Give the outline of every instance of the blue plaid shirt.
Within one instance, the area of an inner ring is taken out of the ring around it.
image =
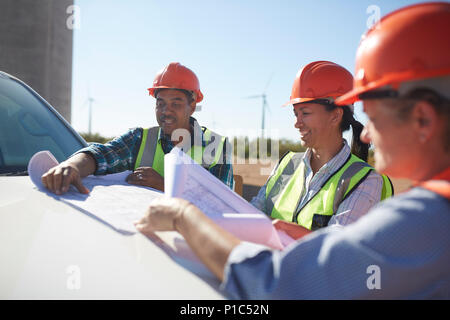
[[[143,132],[143,128],[133,128],[124,134],[105,144],[94,143],[87,147],[82,149],[75,153],[88,153],[93,156],[96,162],[96,166],[95,175],[103,175],[121,172],[128,170],[134,170],[134,167],[141,143]],[[215,176],[232,189],[233,189],[233,171],[231,163],[231,146],[226,138],[222,152],[222,160],[210,169],[209,167],[209,172]],[[162,134],[158,137],[165,155],[172,150],[174,145],[169,136]],[[191,117],[190,122],[193,128],[195,119]],[[202,146],[205,147],[206,143],[202,134]]]

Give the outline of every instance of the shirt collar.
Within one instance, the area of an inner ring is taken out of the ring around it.
[[[193,132],[193,137],[194,139],[191,138],[190,144],[191,146],[196,145],[201,146],[205,146],[205,143],[203,137],[203,132],[202,128],[194,117],[190,117],[189,121],[190,123],[190,130],[191,136]],[[171,145],[171,140],[169,135],[163,134],[162,130],[158,130],[158,142],[165,141],[163,142],[170,143]]]
[[[431,178],[426,181],[435,180],[441,180],[450,182],[450,166],[445,169]],[[413,184],[414,186],[418,186],[422,184],[423,182],[427,182],[425,181],[414,181]]]
[[[440,173],[434,176],[431,180],[443,180],[450,181],[450,166],[445,169],[445,170],[440,172]]]
[[[318,172],[323,172],[321,173],[327,174],[342,166],[346,161],[350,155],[351,151],[346,140],[343,138],[343,145],[340,151],[336,155],[320,168]],[[312,153],[312,149],[308,148],[305,153],[303,157],[303,161],[306,167],[311,170],[310,160]]]

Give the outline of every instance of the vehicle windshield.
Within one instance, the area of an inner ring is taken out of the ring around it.
[[[28,89],[20,83],[14,80],[0,74],[0,174],[21,172],[26,171],[29,159],[37,152],[43,150],[49,150],[55,157],[60,162],[66,159],[76,151],[85,146],[85,142],[75,135],[46,105],[41,99],[36,96]]]

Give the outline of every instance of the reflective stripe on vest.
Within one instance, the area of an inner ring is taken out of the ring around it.
[[[150,166],[162,176],[164,176],[164,152],[162,148],[161,143],[158,138],[160,134],[160,127],[153,127],[149,129],[143,129],[143,134],[141,143],[136,160],[134,168],[135,170],[139,167],[144,166]],[[214,167],[219,161],[221,157],[223,148],[225,142],[225,138],[205,128],[203,133],[203,137],[206,142],[206,146],[202,147],[194,145],[190,150],[189,154],[193,160],[207,169]],[[219,150],[219,153],[214,151]],[[210,140],[214,137],[213,141]]]
[[[290,152],[282,160],[275,173],[269,180],[266,187],[266,203],[267,213],[270,213],[272,218],[281,219],[294,222],[306,228],[314,230],[327,225],[329,220],[334,213],[336,213],[339,206],[345,199],[368,175],[374,169],[366,163],[352,154],[341,168],[340,168],[326,181],[317,194],[312,197],[303,207],[297,208],[300,200],[303,193],[304,183],[305,166],[302,160],[303,154]],[[388,178],[383,175],[383,186],[381,196],[381,200],[391,196],[393,192],[392,186]]]

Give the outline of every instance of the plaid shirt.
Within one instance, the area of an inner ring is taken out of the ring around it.
[[[88,153],[93,156],[96,162],[96,166],[95,175],[103,175],[121,172],[128,170],[133,170],[142,140],[143,128],[135,128],[105,144],[94,143],[87,147],[80,150],[75,153]],[[234,184],[233,175],[233,171],[231,163],[231,146],[226,138],[222,152],[222,161],[219,161],[216,165],[209,169],[209,172],[215,176],[232,189]],[[175,146],[168,135],[160,134],[158,139],[161,143],[162,148],[165,154],[169,153]],[[190,119],[191,127],[196,126],[196,121],[192,116]],[[207,146],[202,132],[202,147]]]

